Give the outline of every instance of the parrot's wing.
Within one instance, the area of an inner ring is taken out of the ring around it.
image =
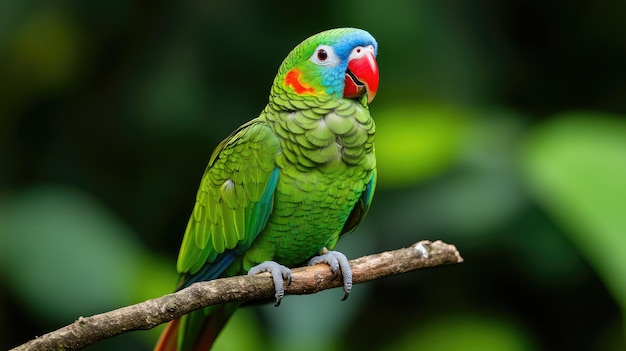
[[[265,226],[272,210],[274,193],[278,178],[278,169],[275,164],[275,156],[280,151],[279,141],[276,136],[263,121],[256,119],[243,125],[218,145],[211,158],[201,181],[194,208],[186,229],[178,258],[177,267],[178,272],[187,276],[196,274],[204,267],[213,265],[211,275],[219,275],[234,258],[248,248]]]
[[[341,231],[340,235],[353,231],[364,219],[371,205],[374,194],[376,183],[377,172],[375,168],[372,173],[371,177],[360,197],[353,208]]]

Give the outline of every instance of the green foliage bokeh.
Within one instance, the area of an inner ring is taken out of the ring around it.
[[[303,5],[288,2],[218,1],[169,2],[81,1],[44,2],[11,0],[0,3],[0,316],[0,349],[6,349],[69,323],[80,316],[98,313],[169,293],[176,285],[175,259],[199,181],[214,146],[237,126],[257,115],[264,106],[275,71],[287,52],[305,37],[330,27],[354,26],[369,30],[379,41],[380,92],[370,108],[376,121],[379,182],[373,206],[364,224],[337,246],[351,258],[411,244],[422,239],[440,239],[457,245],[466,261],[460,266],[408,274],[357,286],[346,302],[336,290],[309,296],[288,296],[280,307],[262,306],[239,310],[218,341],[215,349],[294,350],[623,350],[626,346],[626,112],[626,37],[623,32],[625,2],[604,0],[591,3],[408,1],[325,1]],[[114,337],[87,349],[151,349],[159,329]]]

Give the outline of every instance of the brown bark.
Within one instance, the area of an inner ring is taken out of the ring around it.
[[[248,301],[274,298],[274,286],[269,272],[252,276],[238,276],[197,283],[177,292],[126,307],[88,317],[80,317],[73,323],[32,340],[9,351],[39,350],[76,350],[103,339],[131,331],[149,329],[195,310],[211,305],[234,301]],[[354,284],[361,283],[414,270],[461,263],[463,260],[455,246],[439,241],[421,241],[407,248],[361,257],[350,261]],[[342,277],[334,277],[326,264],[292,269],[292,283],[285,287],[285,295],[311,294],[327,289],[342,286]]]

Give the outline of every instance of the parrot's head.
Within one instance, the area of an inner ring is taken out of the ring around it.
[[[365,96],[368,104],[374,99],[378,88],[379,80],[379,75],[376,57],[378,48],[376,40],[366,31],[354,28],[339,28],[325,31],[307,38],[292,50],[282,64],[275,80],[271,98],[281,94],[286,93],[292,97],[300,100],[315,99],[325,100],[343,98],[360,99]]]

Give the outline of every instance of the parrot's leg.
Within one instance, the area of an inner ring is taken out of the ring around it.
[[[352,273],[350,265],[347,258],[343,253],[336,251],[330,251],[324,248],[321,255],[313,257],[308,263],[309,265],[313,265],[321,263],[327,263],[334,275],[333,279],[337,277],[339,272],[341,271],[343,278],[343,282],[344,296],[342,301],[347,299],[351,291],[352,285]]]
[[[291,284],[291,270],[287,267],[279,264],[273,261],[265,261],[253,267],[248,271],[248,275],[252,275],[257,274],[263,272],[269,272],[272,276],[275,287],[275,295],[276,301],[275,306],[277,307],[280,305],[281,301],[284,296],[284,288],[283,279],[287,280],[287,285]]]

